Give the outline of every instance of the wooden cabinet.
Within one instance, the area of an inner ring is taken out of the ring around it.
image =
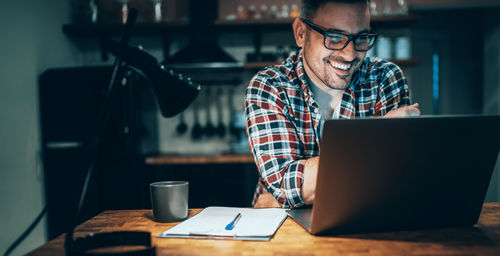
[[[251,203],[253,198],[253,194],[258,178],[258,173],[252,156],[248,154],[241,155],[216,155],[212,156],[202,155],[161,155],[149,156],[145,158],[145,172],[147,183],[162,180],[184,180],[189,182],[189,207],[225,206],[242,207],[251,207]],[[149,208],[149,191],[147,191],[146,208]]]

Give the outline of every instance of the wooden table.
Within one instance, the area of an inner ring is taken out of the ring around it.
[[[167,238],[157,238],[155,236],[178,223],[157,223],[151,220],[152,216],[151,210],[122,210],[106,211],[77,227],[75,237],[93,232],[128,230],[146,231],[151,232],[153,244],[157,247],[157,255],[281,255],[500,255],[500,203],[484,203],[479,223],[475,227],[431,230],[377,233],[373,234],[347,235],[332,237],[319,237],[310,235],[289,217],[269,242],[255,241],[211,240]],[[33,251],[28,255],[64,255],[64,236],[62,235]],[[189,211],[189,216],[199,213],[200,209],[193,209]]]

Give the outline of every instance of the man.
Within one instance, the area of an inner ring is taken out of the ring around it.
[[[259,170],[260,176],[254,200],[255,207],[273,207],[294,208],[313,203],[319,159],[319,145],[324,119],[366,117],[400,117],[420,115],[418,104],[409,105],[409,94],[406,80],[400,68],[394,64],[380,58],[366,57],[366,53],[374,44],[377,36],[370,28],[369,0],[302,0],[301,16],[293,22],[294,37],[301,50],[281,64],[263,69],[253,77],[246,91],[245,108],[247,130],[250,146]]]

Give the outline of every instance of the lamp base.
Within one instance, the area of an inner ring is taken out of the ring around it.
[[[92,234],[82,237],[76,238],[66,250],[66,255],[75,256],[118,255],[148,256],[152,256],[156,255],[156,248],[151,245],[151,236],[149,232],[133,231],[120,231],[116,232],[109,232]],[[118,246],[143,246],[146,248],[129,251],[105,252],[91,252],[91,250],[109,247],[116,247]]]

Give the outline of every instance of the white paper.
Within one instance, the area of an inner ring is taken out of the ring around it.
[[[287,217],[287,212],[283,209],[274,208],[262,209],[236,208],[229,207],[207,207],[198,214],[166,231],[159,235],[159,237],[181,237],[204,238],[217,238],[244,239],[254,240],[259,237],[267,237],[266,241],[273,235]],[[232,230],[225,230],[225,228],[235,217],[240,212],[242,216]]]

